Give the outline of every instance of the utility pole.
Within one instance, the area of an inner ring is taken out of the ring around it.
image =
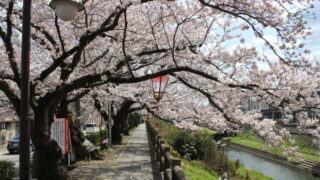
[[[31,18],[31,0],[23,0],[23,16],[22,39],[22,43],[21,66],[21,79],[20,84],[21,92],[20,115],[20,142],[19,171],[19,175],[21,180],[30,180],[30,112],[29,108],[30,96],[30,87],[29,83],[30,73],[30,40]]]

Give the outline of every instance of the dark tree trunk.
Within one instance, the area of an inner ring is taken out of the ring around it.
[[[129,111],[128,113],[125,119],[124,118],[123,129],[123,134],[125,135],[129,135],[129,130],[131,129],[129,125],[128,118]]]
[[[129,113],[130,106],[134,104],[134,102],[130,100],[125,100],[121,105],[120,109],[117,112],[116,116],[114,116],[114,125],[112,128],[112,142],[116,144],[119,143],[121,143],[122,138],[121,133],[125,133],[129,134],[128,131],[128,125],[127,121]]]
[[[124,100],[124,102],[120,105],[120,109],[117,111],[116,115],[112,114],[111,115],[112,118],[114,123],[112,127],[111,133],[112,141],[113,144],[117,144],[121,143],[122,139],[122,133],[126,135],[130,134],[129,133],[129,129],[128,116],[130,112],[130,106],[134,104],[134,102],[130,100]],[[93,95],[92,98],[94,99],[95,103],[95,107],[100,113],[102,117],[106,120],[108,120],[109,116],[109,115],[106,111],[102,110],[102,106],[100,101],[99,100],[96,95]],[[112,110],[110,113],[113,112]]]
[[[34,112],[34,123],[31,124],[31,137],[36,150],[33,159],[34,160],[33,165],[33,176],[40,180],[44,179],[49,180],[65,180],[69,178],[67,170],[65,166],[63,155],[60,148],[56,142],[49,138],[51,134],[49,128],[53,120],[52,108],[55,105],[46,105],[48,106],[43,105],[38,107]]]
[[[70,124],[71,130],[71,137],[72,145],[75,155],[77,161],[80,160],[82,160],[90,154],[91,159],[96,160],[102,160],[103,158],[101,154],[98,151],[96,147],[96,146],[86,139],[83,133],[79,127],[74,125],[71,120],[71,126]]]
[[[44,102],[40,104],[34,109],[34,120],[31,126],[31,137],[36,150],[33,160],[33,169],[32,167],[33,177],[34,177],[40,180],[64,180],[69,179],[68,170],[67,172],[65,158],[61,149],[58,145],[57,142],[51,139],[51,133],[50,128],[52,123],[54,119],[54,115],[57,109],[58,109],[57,118],[68,118],[69,114],[66,101],[62,100],[59,107],[57,108],[57,104],[60,99],[52,103]],[[73,148],[78,159],[82,159],[90,153],[93,160],[94,159],[102,159],[96,148],[93,144],[86,140],[83,134],[79,128],[78,128],[70,121],[71,139]]]
[[[69,177],[67,169],[66,170],[64,159],[60,148],[56,142],[50,139],[48,139],[46,145],[42,145],[40,148],[38,147],[34,158],[37,163],[38,168],[37,168],[35,177],[40,180],[65,180],[69,179]],[[47,139],[44,134],[42,137]]]
[[[119,120],[115,118],[113,118],[114,120],[114,125],[112,127],[111,136],[112,140],[112,144],[120,144],[122,140],[122,134],[121,136],[122,131],[121,128],[121,124],[120,120]]]
[[[95,146],[95,145],[90,142],[91,141],[86,140],[84,135],[82,131],[81,130],[80,126],[78,126],[72,121],[74,120],[72,114],[73,113],[69,111],[67,99],[65,98],[60,101],[60,105],[58,109],[57,116],[57,117],[64,118],[69,118],[71,119],[70,124],[70,129],[72,146],[76,157],[76,160],[81,160],[88,156],[90,154],[91,159],[98,160],[102,160],[102,157]]]

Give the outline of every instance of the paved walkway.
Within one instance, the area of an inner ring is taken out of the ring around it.
[[[132,136],[132,137],[123,153],[120,156],[116,164],[114,165],[96,165],[80,166],[72,170],[73,178],[78,179],[86,179],[121,180],[149,180],[158,179],[159,177],[155,172],[154,174],[153,168],[150,156],[146,126],[144,123],[139,125]]]

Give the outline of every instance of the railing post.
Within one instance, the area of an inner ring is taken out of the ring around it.
[[[172,180],[171,164],[171,157],[172,159],[170,152],[170,148],[168,147],[164,147],[164,180]]]
[[[169,147],[165,147],[165,141],[161,139],[161,136],[157,134],[156,133],[155,129],[151,126],[149,122],[147,122],[147,127],[152,143],[154,149],[154,153],[153,156],[155,156],[156,162],[156,163],[159,162],[160,171],[165,173],[164,174],[164,180],[187,180],[187,178],[184,173],[182,168],[181,167],[181,160],[179,159],[173,159],[171,154],[170,153],[170,149]]]
[[[170,153],[170,147],[164,147],[164,160],[165,158],[164,165],[165,170],[166,169],[171,168],[171,159],[170,155],[172,155]],[[169,157],[167,157],[167,153],[169,153],[170,154]]]
[[[171,165],[172,176],[172,180],[178,180],[178,178],[175,172],[174,167],[177,166],[181,166],[181,160],[179,159],[173,159],[171,160],[172,166]]]
[[[159,161],[161,160],[160,150],[161,146],[160,147],[161,143],[160,145],[161,136],[157,136],[156,141],[156,160]]]
[[[164,157],[164,145],[165,141],[161,139],[160,142],[160,171],[163,172],[164,172],[165,168],[164,170],[164,160],[165,162]]]

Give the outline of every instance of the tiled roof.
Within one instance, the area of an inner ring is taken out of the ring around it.
[[[19,119],[15,112],[14,111],[10,109],[5,109],[7,110],[1,110],[0,113],[0,122],[15,122],[19,121]]]

